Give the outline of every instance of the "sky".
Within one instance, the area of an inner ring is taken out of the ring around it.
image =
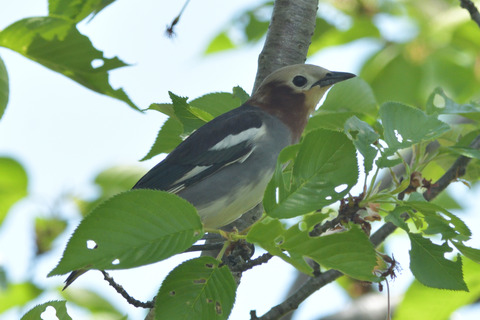
[[[73,208],[57,208],[60,194],[73,193],[85,197],[93,195],[92,181],[98,173],[114,165],[137,165],[148,169],[160,161],[159,157],[140,163],[140,159],[148,152],[165,117],[154,111],[143,113],[135,111],[124,103],[98,94],[82,87],[71,80],[4,48],[0,48],[0,55],[7,67],[10,83],[10,100],[6,111],[0,122],[0,156],[12,156],[26,168],[29,178],[29,198],[13,208],[3,225],[0,234],[0,260],[13,280],[22,281],[31,272],[33,217],[61,209],[70,219],[70,229],[58,240],[61,244],[58,249],[46,255],[35,268],[32,275],[39,285],[61,285],[63,277],[46,278],[46,274],[55,266],[72,231],[79,221],[78,215]],[[106,58],[115,56],[132,65],[110,72],[110,82],[114,88],[123,87],[132,100],[143,109],[155,102],[169,102],[168,91],[193,98],[212,92],[225,91],[230,92],[234,86],[240,86],[250,93],[253,84],[262,43],[226,53],[204,56],[203,52],[211,39],[241,11],[261,2],[256,0],[229,1],[215,0],[191,1],[176,28],[177,35],[172,40],[164,35],[165,28],[180,11],[183,2],[118,0],[88,23],[81,23],[79,30],[89,36],[96,48],[104,51]],[[272,262],[245,273],[238,291],[236,303],[230,319],[247,319],[251,309],[256,309],[259,316],[281,301],[289,284],[294,279],[292,267],[275,258]],[[169,271],[187,255],[133,270],[111,272],[116,280],[139,300],[150,300]],[[306,61],[335,71],[358,72],[359,65],[371,48],[358,46],[334,50],[327,50]],[[333,285],[316,293],[303,304],[295,319],[310,319],[320,313],[327,314],[339,308],[347,301],[337,286]],[[0,0],[0,30],[20,18],[47,15],[47,0]],[[112,298],[116,306],[136,320],[145,313],[128,305],[103,281],[100,272],[90,272],[74,283],[79,288],[91,288]],[[411,279],[404,266],[405,279],[392,287],[393,292],[402,292]],[[88,319],[87,315],[67,304],[68,312],[76,319]],[[406,242],[398,241],[400,262],[408,255]],[[8,313],[2,320],[18,318],[18,313]],[[38,302],[44,302],[59,296],[42,296]]]

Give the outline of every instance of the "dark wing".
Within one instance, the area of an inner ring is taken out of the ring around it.
[[[200,128],[192,134],[175,149],[161,162],[154,167],[137,182],[134,188],[163,190],[176,193],[191,185],[204,179],[224,167],[236,162],[243,161],[251,154],[255,145],[255,140],[264,133],[265,128],[262,121],[262,115],[263,111],[259,108],[250,106],[241,106],[214,119]]]

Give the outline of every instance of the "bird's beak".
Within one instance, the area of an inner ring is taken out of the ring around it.
[[[355,77],[356,75],[351,73],[330,71],[324,77],[313,84],[311,88],[315,86],[324,87],[328,87],[338,82],[339,82]]]

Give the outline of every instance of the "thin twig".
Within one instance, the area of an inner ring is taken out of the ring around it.
[[[274,256],[268,252],[260,256],[255,259],[249,261],[239,266],[231,268],[233,272],[243,272],[261,264],[262,264],[267,262]]]
[[[105,271],[104,270],[100,270],[104,276],[104,278],[117,292],[118,293],[124,297],[128,303],[138,308],[138,307],[145,308],[153,308],[154,306],[154,301],[143,302],[135,299],[136,298],[131,297],[122,286],[115,282],[113,278]]]
[[[480,14],[478,10],[475,6],[473,2],[469,0],[460,0],[460,4],[462,8],[466,9],[469,13],[471,17],[472,20],[477,23],[477,24],[480,28]]]
[[[176,35],[175,34],[174,28],[179,21],[190,0],[186,0],[178,15],[173,19],[170,25],[167,25],[165,33],[166,33],[167,37],[171,38]]]
[[[344,274],[340,272],[332,269],[323,273],[316,277],[310,279],[293,294],[283,302],[271,309],[261,317],[257,317],[255,313],[251,313],[251,319],[260,320],[269,320],[278,319],[289,312],[294,310],[306,299],[312,294],[327,284],[335,280]],[[464,174],[467,166],[471,159],[461,155],[440,179],[432,185],[433,190],[430,190],[424,193],[424,196],[427,201],[431,201],[452,182]],[[395,231],[397,227],[390,222],[385,224],[370,237],[370,240],[375,247],[379,246],[387,237]],[[470,145],[471,148],[480,149],[480,134],[473,141]]]

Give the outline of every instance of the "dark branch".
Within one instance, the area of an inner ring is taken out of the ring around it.
[[[138,300],[137,300],[129,295],[123,287],[114,281],[114,280],[106,271],[100,270],[104,276],[104,278],[117,292],[118,293],[124,297],[128,303],[138,308],[140,307],[143,308],[153,308],[154,306],[154,301],[143,302]]]
[[[315,277],[310,279],[292,295],[283,302],[273,308],[261,317],[257,317],[253,311],[251,319],[267,320],[278,319],[282,316],[298,308],[299,304],[309,297],[314,292],[343,275],[342,273],[336,270],[330,270]],[[431,189],[424,193],[424,196],[427,201],[431,201],[450,184],[466,173],[466,168],[471,159],[464,156],[460,156],[447,171],[437,182],[433,184]],[[395,231],[397,227],[390,222],[385,224],[370,237],[372,244],[376,247],[380,245],[387,237]],[[470,145],[471,148],[480,149],[480,134],[473,141]]]
[[[244,263],[243,265],[237,266],[233,268],[232,269],[233,272],[243,272],[248,270],[258,265],[260,265],[269,261],[273,256],[269,253],[265,253],[257,258]]]
[[[460,0],[460,4],[462,8],[466,9],[469,13],[471,17],[472,20],[477,23],[477,24],[480,28],[480,14],[478,10],[475,6],[473,2],[469,0]]]

